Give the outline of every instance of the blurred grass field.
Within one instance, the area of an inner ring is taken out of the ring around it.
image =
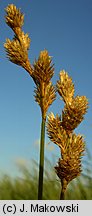
[[[33,162],[32,167],[33,168],[28,168],[25,166],[21,166],[19,167],[21,172],[21,177],[17,177],[13,178],[7,175],[3,175],[0,179],[0,200],[37,200],[37,191],[38,171],[38,166],[36,162]],[[89,154],[87,160],[83,162],[83,171],[80,177],[77,178],[70,183],[67,189],[65,199],[70,200],[92,200],[92,159]],[[45,163],[44,185],[44,187],[43,200],[59,200],[60,193],[61,187],[59,180],[56,175],[52,164],[49,160],[46,160]]]

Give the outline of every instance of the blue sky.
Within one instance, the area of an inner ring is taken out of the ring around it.
[[[12,175],[17,173],[15,164],[30,161],[33,159],[39,160],[39,145],[41,117],[40,109],[34,100],[33,94],[34,88],[34,83],[26,71],[22,68],[8,61],[6,55],[3,45],[6,38],[12,39],[13,35],[12,31],[5,23],[4,17],[5,13],[4,8],[9,4],[14,3],[25,15],[25,20],[23,28],[24,33],[28,33],[31,38],[31,46],[29,52],[29,57],[32,64],[34,59],[38,57],[40,51],[46,48],[51,56],[53,56],[53,62],[55,65],[55,73],[52,80],[54,85],[59,77],[60,70],[65,69],[72,78],[75,84],[75,94],[86,95],[89,100],[89,108],[84,120],[77,129],[76,132],[79,133],[84,134],[87,147],[92,154],[92,108],[92,92],[91,88],[92,84],[92,0],[53,0],[7,0],[5,1],[1,0],[0,3],[0,77],[0,171],[7,172]],[[47,145],[45,153],[46,157],[51,157],[55,154],[55,162],[59,156],[59,148],[52,143]],[[49,111],[60,114],[63,107],[63,102],[60,100],[58,95],[56,100],[50,108]],[[46,143],[49,141],[46,135]]]

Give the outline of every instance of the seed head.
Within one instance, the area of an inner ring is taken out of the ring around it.
[[[62,157],[63,158],[59,159],[58,164],[55,168],[57,174],[61,181],[62,183],[65,178],[67,182],[67,184],[73,179],[80,175],[81,171],[82,171],[81,166],[81,158],[83,155],[83,153],[85,149],[85,144],[82,136],[81,135],[71,134],[71,135],[68,139],[65,145],[65,150],[64,154],[62,153]],[[62,150],[60,151],[62,152]]]
[[[32,72],[32,68],[30,64],[30,62],[28,58],[28,53],[26,49],[24,50],[22,45],[21,47],[21,43],[16,38],[11,41],[10,39],[6,39],[6,43],[4,45],[5,49],[7,53],[7,55],[10,61],[18,65],[23,67],[31,76]]]
[[[55,87],[53,86],[51,81],[50,81],[54,73],[54,69],[52,64],[51,66],[52,59],[51,61],[51,57],[48,55],[48,51],[46,50],[42,50],[44,51],[41,51],[37,61],[34,62],[33,67],[33,71],[32,76],[36,85],[35,92],[35,99],[38,104],[39,104],[42,112],[42,114],[44,117],[45,120],[46,118],[46,114],[49,107],[55,99],[56,97],[55,91]]]
[[[38,60],[35,61],[33,65],[34,71],[33,76],[35,80],[36,83],[40,83],[41,84],[43,82],[47,85],[52,77],[54,73],[54,69],[52,64],[51,66],[52,59],[51,61],[51,57],[48,55],[48,51],[47,50],[43,50],[42,52],[41,50]]]
[[[21,28],[24,22],[24,15],[19,11],[21,10],[17,9],[15,5],[11,4],[7,6],[5,10],[7,15],[5,16],[7,25],[11,27],[13,30],[17,27],[17,28]]]
[[[7,15],[5,16],[7,25],[11,27],[15,33],[14,36],[13,40],[7,39],[6,38],[6,43],[4,45],[5,49],[7,53],[7,55],[10,61],[18,65],[23,67],[31,76],[32,74],[32,68],[30,62],[28,58],[28,50],[30,46],[30,39],[28,35],[29,34],[24,34],[24,33],[21,28],[23,24],[24,20],[24,15],[19,11],[21,10],[17,9],[15,5],[11,4],[7,6],[5,10]]]

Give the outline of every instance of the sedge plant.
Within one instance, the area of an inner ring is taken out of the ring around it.
[[[80,124],[83,119],[88,107],[88,101],[86,96],[74,96],[74,92],[75,90],[74,85],[72,81],[72,78],[68,76],[68,73],[64,71],[64,70],[60,72],[60,79],[57,81],[56,88],[52,85],[51,79],[54,74],[54,66],[52,63],[52,59],[49,55],[47,50],[41,51],[37,60],[35,60],[33,64],[31,64],[28,56],[28,52],[30,45],[31,41],[28,34],[26,34],[22,31],[22,27],[24,23],[24,15],[20,11],[20,9],[17,9],[15,5],[11,4],[5,8],[6,14],[5,18],[8,26],[14,31],[14,36],[13,40],[7,39],[4,45],[8,57],[10,61],[18,65],[23,67],[29,74],[33,80],[35,84],[35,91],[34,89],[35,95],[34,94],[35,100],[39,105],[41,109],[41,115],[42,119],[41,126],[40,151],[39,173],[38,190],[38,199],[42,200],[43,188],[44,161],[45,132],[46,120],[47,116],[47,112],[50,105],[52,104],[56,97],[56,89],[65,104],[64,108],[62,111],[62,115],[58,115],[54,116],[53,112],[48,115],[47,130],[48,135],[52,142],[53,142],[59,146],[61,154],[61,158],[59,159],[58,163],[55,168],[57,175],[60,179],[61,183],[61,190],[60,199],[65,199],[65,195],[66,189],[70,181],[71,181],[75,178],[80,175],[81,171],[81,158],[85,149],[85,143],[82,135],[76,135],[73,130]]]
[[[40,149],[40,154],[39,173],[38,194],[38,199],[42,199],[43,188],[43,184],[44,164],[44,154],[45,136],[45,132],[46,114],[49,107],[55,99],[56,95],[55,94],[55,89],[53,85],[52,84],[51,79],[54,73],[54,68],[52,63],[52,59],[49,55],[47,50],[44,50],[40,52],[38,59],[34,61],[33,65],[31,64],[29,59],[28,56],[28,52],[30,45],[30,41],[31,41],[28,34],[26,34],[22,31],[22,27],[24,22],[24,16],[16,6],[12,4],[11,4],[6,7],[5,12],[6,10],[6,15],[5,17],[7,25],[12,29],[14,33],[14,37],[12,40],[8,39],[6,39],[6,43],[4,45],[8,57],[10,61],[18,65],[23,67],[29,74],[32,78],[36,86],[34,91],[35,93],[35,99],[36,101],[39,105],[41,109],[42,120],[41,127]]]

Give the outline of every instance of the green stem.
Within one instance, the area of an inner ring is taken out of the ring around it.
[[[38,190],[38,200],[42,200],[43,188],[43,180],[44,166],[44,150],[45,136],[45,120],[42,116],[41,130],[41,134],[40,147],[40,156],[39,171],[39,175]]]
[[[62,187],[60,196],[60,200],[65,200],[65,194],[67,186],[67,182],[64,178],[61,183]]]

